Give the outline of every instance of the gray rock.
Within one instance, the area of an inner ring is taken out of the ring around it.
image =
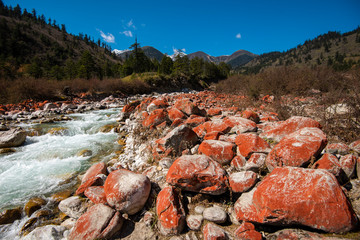
[[[21,238],[21,240],[61,240],[66,239],[66,233],[67,229],[65,227],[57,225],[47,225],[45,226],[39,227],[35,229],[27,235],[26,236]]]
[[[202,215],[189,215],[186,219],[187,225],[191,230],[195,230],[196,231],[200,229],[204,218]]]
[[[0,148],[4,148],[15,147],[22,145],[25,141],[26,137],[26,132],[20,128],[14,128],[7,131],[0,131]]]
[[[68,216],[72,218],[78,219],[86,210],[86,205],[82,199],[78,196],[72,196],[60,202],[58,207],[59,207],[60,210]]]
[[[205,209],[205,207],[201,205],[197,206],[196,206],[194,210],[195,210],[195,213],[199,214],[203,214],[203,213]]]
[[[58,108],[58,106],[52,103],[46,103],[43,108],[44,111],[48,111],[53,110]]]
[[[223,208],[217,206],[213,206],[215,207],[206,208],[203,213],[203,215],[204,219],[205,219],[212,222],[218,223],[222,223],[226,222],[227,218],[227,214]]]

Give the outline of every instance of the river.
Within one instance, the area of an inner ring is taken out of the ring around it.
[[[67,181],[70,177],[90,167],[93,162],[105,161],[114,156],[113,152],[119,148],[119,146],[116,141],[119,136],[113,131],[106,133],[99,131],[102,126],[109,124],[115,123],[120,109],[114,108],[83,113],[67,115],[73,120],[57,122],[52,124],[21,124],[20,126],[27,130],[46,133],[39,136],[28,136],[24,145],[20,147],[16,148],[16,152],[9,154],[0,154],[0,211],[12,207],[24,205],[31,197],[40,196],[46,198],[53,193],[72,186],[76,181]],[[0,227],[0,239],[10,239],[14,235],[14,231],[19,227],[8,225],[4,225]],[[77,155],[81,150],[90,150],[93,155],[85,157]],[[20,221],[16,221],[13,225],[20,225]]]

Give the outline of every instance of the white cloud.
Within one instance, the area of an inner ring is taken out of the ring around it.
[[[132,19],[127,23],[127,27],[131,28],[136,29],[136,27],[133,22],[133,19]]]
[[[125,30],[127,31],[120,32],[120,34],[123,34],[127,37],[133,37],[133,33],[129,30]]]
[[[237,39],[241,39],[241,34],[239,32],[236,36]]]
[[[105,34],[103,31],[99,30],[101,35],[101,36],[105,42],[112,43],[116,42],[115,41],[115,37],[110,33]]]

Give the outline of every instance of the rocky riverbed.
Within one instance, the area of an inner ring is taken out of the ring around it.
[[[105,108],[123,107],[117,118],[118,123],[107,127],[118,134],[118,143],[125,147],[110,158],[105,158],[91,166],[84,175],[72,176],[80,180],[76,186],[65,190],[45,199],[41,197],[30,199],[24,207],[9,209],[1,213],[1,224],[8,227],[16,220],[22,229],[17,238],[26,239],[200,239],[359,239],[360,193],[360,160],[358,155],[360,151],[360,140],[347,144],[333,140],[335,136],[327,136],[317,118],[294,116],[280,122],[277,113],[266,110],[266,105],[272,101],[270,96],[263,97],[261,106],[246,108],[247,99],[243,96],[217,94],[209,91],[202,92],[157,94],[121,99],[110,97],[96,103],[45,103],[28,109],[2,108],[2,132],[22,132],[15,128],[21,123],[31,121],[48,121],[67,120],[60,114]],[[3,149],[16,149],[16,145],[3,145]],[[303,103],[309,103],[312,99],[304,99]]]

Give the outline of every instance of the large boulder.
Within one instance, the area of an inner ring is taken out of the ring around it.
[[[169,169],[166,178],[167,183],[173,186],[182,188],[182,189],[195,192],[205,193],[213,195],[219,195],[223,193],[227,190],[227,172],[223,169],[219,163],[207,156],[203,155],[184,155],[177,159],[172,165]]]
[[[235,155],[235,149],[236,145],[231,143],[217,140],[204,140],[200,145],[198,150],[199,154],[204,154],[210,157],[214,160],[218,162],[223,165],[228,164],[232,160]]]
[[[284,167],[282,168],[276,168],[255,188],[250,192],[242,194],[235,204],[235,210],[238,221],[247,221],[264,224],[279,225],[302,225],[328,232],[346,232],[354,229],[357,225],[357,218],[339,183],[333,175],[325,170],[315,169],[307,169],[291,167]]]
[[[149,178],[144,175],[135,173],[124,169],[120,169],[110,173],[106,180],[104,185],[104,189],[107,201],[110,206],[115,208],[119,211],[132,215],[136,213],[142,209],[146,202],[149,196],[151,188],[151,184]]]
[[[86,211],[87,207],[83,199],[77,196],[71,196],[73,197],[65,198],[67,199],[61,201],[58,206],[59,210],[66,214],[68,216],[76,219],[78,218]]]
[[[88,187],[84,192],[84,195],[88,198],[95,204],[102,203],[106,204],[107,202],[105,193],[104,188],[103,186],[90,186],[92,187]]]
[[[21,145],[25,142],[26,136],[26,132],[20,128],[15,128],[5,131],[0,131],[0,148],[5,148],[16,147]]]
[[[67,230],[64,226],[54,225],[48,225],[36,228],[31,232],[27,235],[21,238],[21,240],[40,240],[44,239],[49,240],[53,240],[66,239],[65,233]]]
[[[237,136],[235,140],[235,144],[238,146],[238,150],[242,156],[248,158],[251,154],[256,152],[261,153],[266,153],[270,152],[271,149],[268,143],[257,135],[253,133],[245,133]]]
[[[248,119],[236,116],[229,116],[224,119],[224,121],[230,128],[231,126],[231,132],[233,132],[237,134],[240,134],[248,132],[254,132],[257,130],[257,126],[256,123]]]
[[[318,128],[303,128],[288,135],[281,140],[272,150],[268,156],[266,160],[266,165],[270,172],[276,167],[287,166],[299,167],[304,166],[310,163],[310,161],[315,159],[321,152],[327,144],[327,139],[325,134]]]
[[[77,221],[68,238],[70,240],[83,240],[104,239],[108,239],[110,238],[121,229],[124,220],[120,213],[106,205],[102,204],[97,204],[89,208],[87,212],[80,217]]]
[[[167,111],[164,109],[155,109],[144,119],[142,123],[144,127],[155,127],[160,124],[164,122],[168,121]]]
[[[164,151],[171,148],[176,153],[174,154],[178,154],[180,153],[184,150],[192,148],[198,141],[198,137],[196,133],[189,127],[185,125],[181,125],[181,126],[175,128],[171,131],[164,137],[156,141],[156,142],[162,146]]]
[[[156,211],[158,218],[158,224],[160,231],[163,235],[176,235],[181,233],[185,225],[185,212],[182,205],[181,201],[177,192],[174,188],[169,186],[170,187],[166,187],[160,191],[157,197],[156,206]]]
[[[184,98],[179,100],[178,100],[174,103],[174,107],[175,107],[188,115],[195,115],[204,116],[206,115],[206,111],[202,109],[200,110],[196,104],[197,103],[192,102],[192,100],[188,98]]]
[[[321,128],[321,124],[316,121],[310,118],[306,117],[297,116],[293,116],[275,127],[268,130],[261,134],[260,137],[266,138],[268,139],[272,139],[277,142],[278,142],[284,137],[302,128],[306,127],[310,127]]]

